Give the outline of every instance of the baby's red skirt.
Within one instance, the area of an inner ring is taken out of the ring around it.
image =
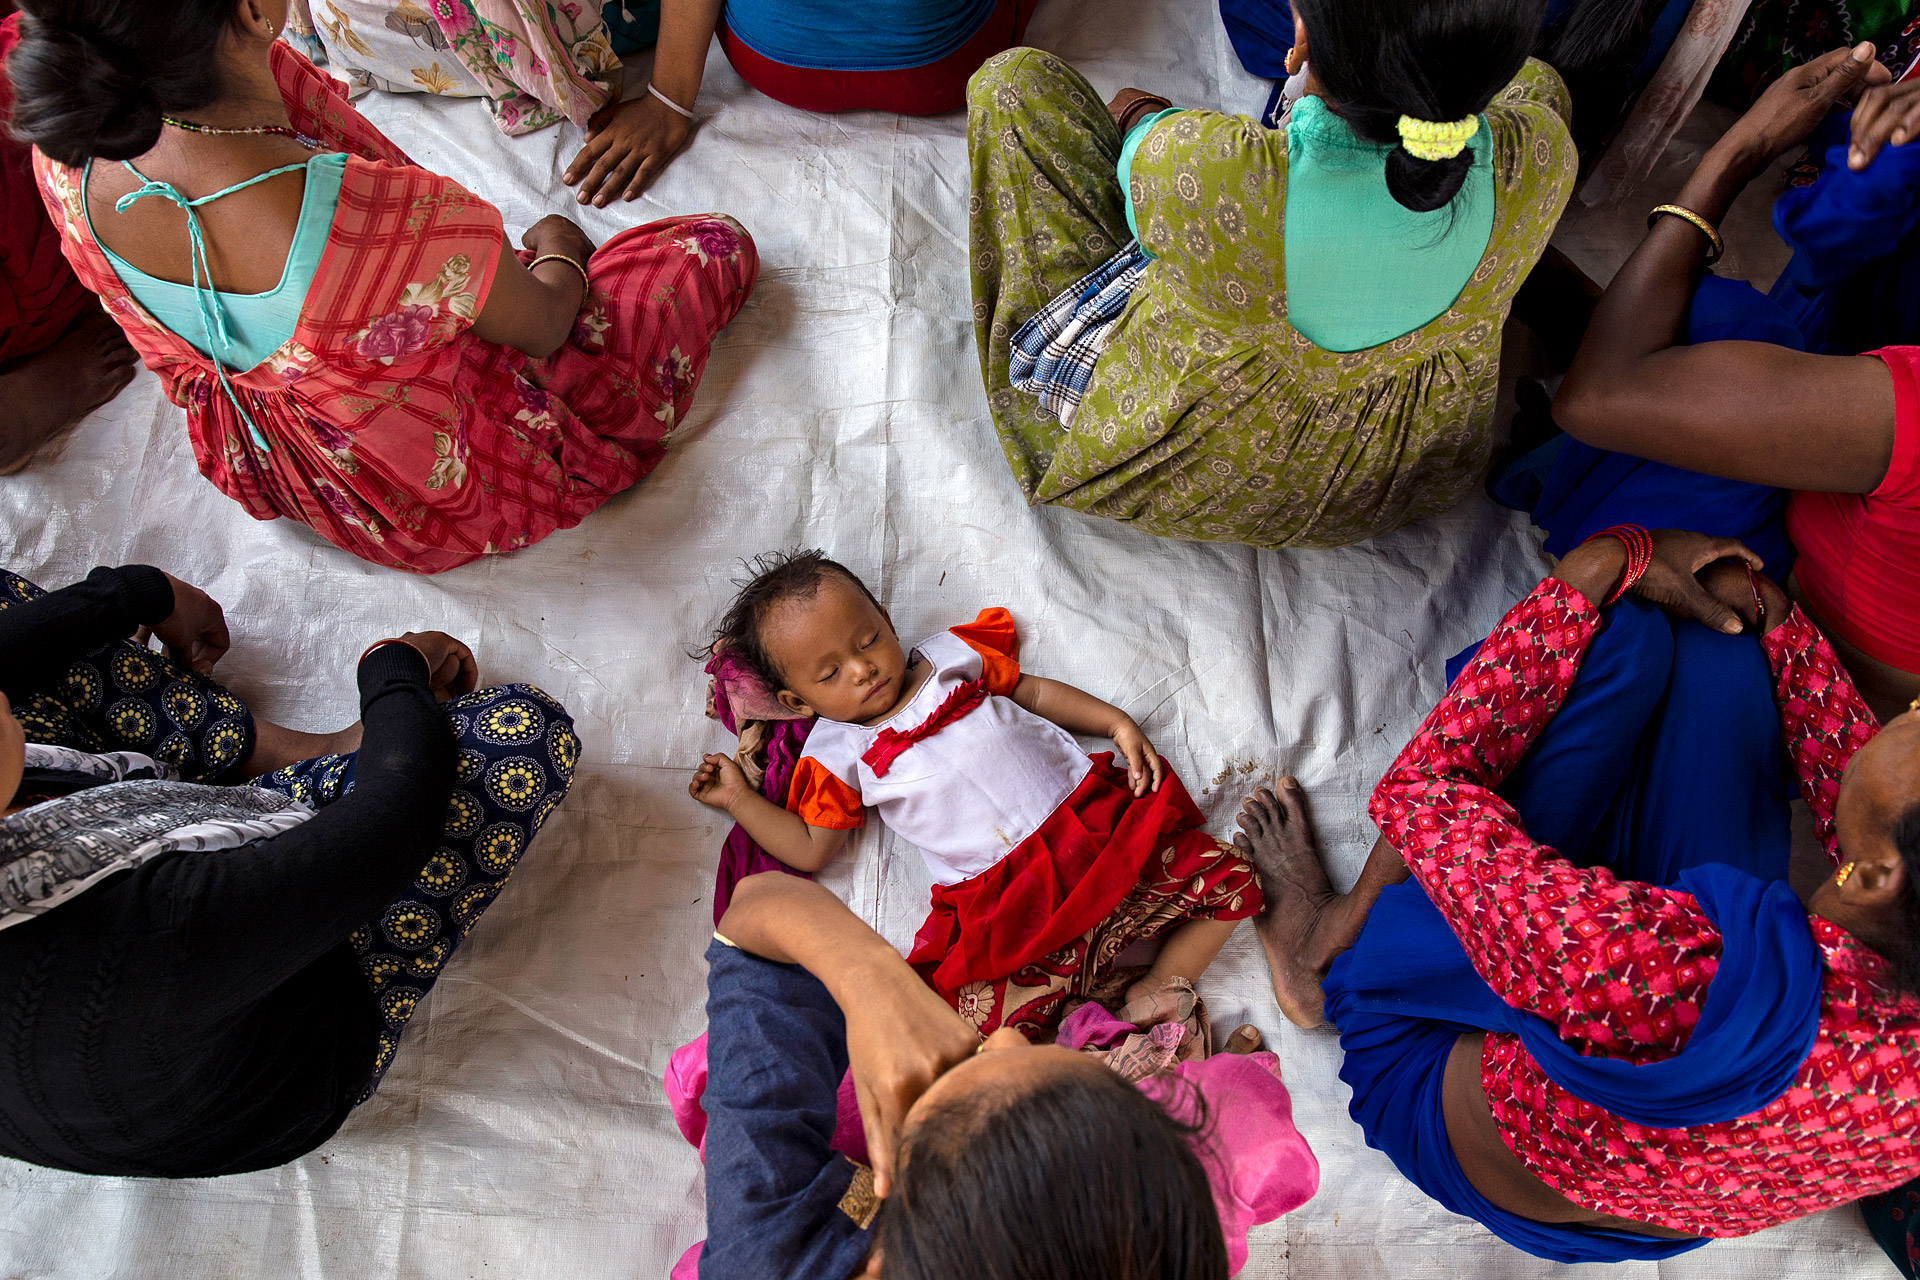
[[[1236,920],[1256,915],[1264,903],[1255,870],[1237,850],[1199,831],[1204,819],[1177,776],[1167,772],[1159,791],[1134,799],[1111,753],[1101,753],[1076,791],[1036,831],[993,867],[959,884],[934,887],[930,913],[917,936],[908,962],[983,1034],[1013,1024],[1036,1039],[1052,1031],[1069,996],[1090,994],[1126,947],[1193,919]]]

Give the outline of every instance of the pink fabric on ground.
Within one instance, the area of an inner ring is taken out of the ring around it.
[[[702,1102],[708,1079],[707,1056],[707,1034],[703,1035],[676,1050],[670,1057],[663,1085],[676,1125],[684,1138],[704,1156],[704,1142],[708,1121]],[[850,1071],[842,1080],[837,1097],[836,1129],[830,1147],[857,1163],[869,1164],[869,1153],[852,1077]]]
[[[1180,1063],[1164,1073],[1139,1082],[1136,1087],[1184,1124],[1196,1121],[1195,1090],[1205,1102],[1206,1128],[1195,1148],[1207,1170],[1229,1252],[1230,1272],[1237,1273],[1248,1261],[1247,1234],[1253,1226],[1272,1221],[1308,1202],[1318,1190],[1319,1166],[1307,1142],[1292,1123],[1290,1094],[1282,1081],[1277,1057],[1265,1051],[1252,1054],[1219,1053],[1205,1060]]]
[[[707,1117],[701,1102],[707,1083],[707,1033],[702,1033],[698,1038],[672,1052],[663,1081],[663,1086],[676,1124],[685,1139],[699,1151],[703,1160]]]
[[[1183,1124],[1195,1122],[1194,1090],[1204,1099],[1206,1127],[1195,1148],[1207,1170],[1229,1252],[1230,1270],[1237,1273],[1247,1260],[1247,1236],[1251,1227],[1273,1220],[1305,1204],[1317,1192],[1319,1168],[1311,1149],[1292,1123],[1290,1095],[1282,1081],[1277,1057],[1267,1051],[1250,1054],[1217,1053],[1201,1061],[1186,1061],[1136,1083],[1140,1090]],[[1090,1001],[1062,1022],[1056,1043],[1072,1049],[1109,1049],[1139,1029]]]

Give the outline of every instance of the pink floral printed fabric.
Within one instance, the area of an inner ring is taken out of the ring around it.
[[[563,0],[533,4],[508,0],[292,0],[286,37],[312,60],[327,65],[359,89],[486,98],[499,128],[509,135],[524,134],[567,119],[581,126],[619,90],[622,63],[612,48],[597,0]]]
[[[569,341],[542,361],[473,336],[505,244],[500,212],[456,183],[413,165],[296,52],[280,44],[273,64],[295,126],[349,156],[330,237],[293,337],[258,366],[228,377],[270,447],[259,449],[205,356],[154,319],[127,293],[87,229],[78,172],[36,155],[36,175],[69,259],[186,413],[200,471],[258,519],[298,519],[335,544],[374,563],[428,574],[531,544],[577,522],[655,467],[701,376],[712,337],[738,312],[757,276],[757,255],[742,227],[720,216],[673,218],[621,232],[598,249],[587,264],[592,286]]]
[[[1579,869],[1528,838],[1513,810],[1495,791],[1563,701],[1601,619],[1599,611],[1573,588],[1550,578],[1508,613],[1374,792],[1370,813],[1459,936],[1477,971],[1504,1000],[1556,1023],[1563,1039],[1584,1053],[1652,1063],[1679,1053],[1699,1017],[1719,962],[1721,937],[1689,893],[1619,880],[1604,868]],[[1488,1035],[1482,1062],[1482,1084],[1506,1143],[1534,1174],[1584,1207],[1703,1236],[1741,1236],[1902,1184],[1920,1170],[1920,1081],[1920,1001],[1893,995],[1879,983],[1885,962],[1835,926],[1816,916],[1810,924],[1826,965],[1817,1043],[1788,1092],[1759,1112],[1729,1122],[1680,1130],[1651,1130],[1592,1107],[1553,1085],[1512,1035]],[[1845,763],[1878,727],[1819,631],[1797,610],[1763,642],[1773,668],[1784,740],[1831,853],[1834,804]]]

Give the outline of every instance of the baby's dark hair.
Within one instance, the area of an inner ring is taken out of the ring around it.
[[[779,604],[813,599],[825,578],[834,574],[853,584],[879,609],[879,602],[858,576],[817,549],[767,553],[745,564],[749,577],[735,581],[740,590],[722,619],[705,651],[710,656],[724,649],[777,691],[787,683],[763,645],[762,634],[766,620]]]
[[[989,1103],[962,1097],[927,1111],[899,1149],[892,1191],[880,1214],[878,1237],[885,1280],[1227,1280],[1228,1251],[1205,1170],[1189,1144],[1207,1122],[1196,1090],[1197,1127],[1185,1126],[1119,1076],[1104,1072],[1062,1075]]]

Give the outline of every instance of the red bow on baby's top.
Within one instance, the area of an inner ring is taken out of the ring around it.
[[[883,729],[860,759],[870,767],[877,778],[885,777],[896,759],[913,746],[961,719],[985,702],[990,693],[984,679],[975,679],[957,686],[931,715],[918,726],[903,733],[892,729]]]

